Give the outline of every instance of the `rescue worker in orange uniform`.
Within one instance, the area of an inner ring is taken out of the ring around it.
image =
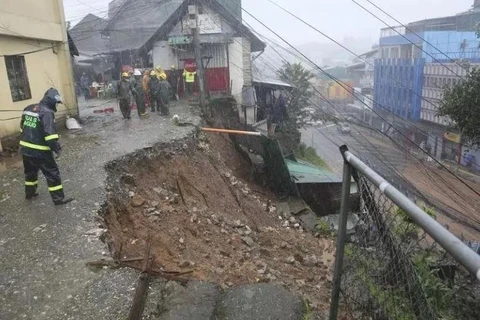
[[[150,76],[150,71],[145,69],[142,81],[142,85],[145,95],[145,100],[147,109],[150,104],[149,86]]]
[[[61,147],[58,141],[59,137],[56,127],[55,120],[55,113],[57,110],[57,104],[62,103],[62,99],[56,89],[50,88],[45,94],[42,100],[37,104],[29,105],[24,109],[20,125],[22,132],[20,144],[22,148],[24,170],[25,176],[25,191],[27,200],[33,199],[39,195],[37,192],[38,180],[38,172],[41,170],[47,181],[48,189],[55,205],[63,205],[73,201],[73,198],[65,198],[64,192],[58,167],[54,157],[54,153],[59,157],[61,153]]]

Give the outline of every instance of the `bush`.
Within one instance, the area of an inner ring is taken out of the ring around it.
[[[294,154],[296,158],[310,163],[316,166],[321,168],[328,169],[328,166],[326,162],[319,156],[317,154],[315,149],[311,147],[308,147],[303,143],[302,142],[294,152]]]

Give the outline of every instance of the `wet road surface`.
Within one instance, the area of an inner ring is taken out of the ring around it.
[[[394,147],[388,139],[375,132],[356,126],[351,126],[351,134],[340,133],[335,124],[327,124],[320,127],[311,127],[307,128],[302,131],[302,141],[308,146],[315,148],[317,154],[325,160],[329,166],[331,170],[340,175],[342,174],[343,159],[338,147],[342,145],[347,145],[350,151],[369,165],[388,180],[399,180],[398,175],[391,171],[393,167],[397,170],[402,170],[406,163],[405,156],[401,151]]]
[[[59,164],[66,194],[75,197],[75,201],[64,207],[56,207],[52,204],[43,176],[39,180],[39,198],[33,201],[24,200],[23,171],[16,158],[4,165],[4,171],[0,176],[0,319],[34,319],[38,320],[93,319],[122,319],[128,313],[138,274],[128,269],[92,271],[85,266],[86,262],[108,257],[107,248],[98,239],[99,229],[96,214],[105,199],[104,181],[106,176],[104,166],[108,162],[135,150],[151,146],[155,143],[186,137],[192,132],[194,126],[180,127],[171,125],[170,119],[163,118],[155,113],[144,119],[139,119],[134,110],[131,120],[123,120],[113,102],[116,111],[110,115],[89,113],[84,103],[80,112],[88,117],[83,124],[84,128],[76,133],[62,132],[60,141],[64,148]],[[171,107],[171,115],[179,114],[182,120],[198,124],[200,118],[192,115],[185,104],[179,103]]]

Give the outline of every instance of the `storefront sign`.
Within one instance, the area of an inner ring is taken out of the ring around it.
[[[461,141],[461,135],[456,133],[449,132],[445,132],[444,134],[444,138],[449,141],[455,142],[456,143],[460,143]]]
[[[168,38],[168,44],[171,45],[176,45],[189,44],[193,42],[192,37],[190,36],[172,36]]]

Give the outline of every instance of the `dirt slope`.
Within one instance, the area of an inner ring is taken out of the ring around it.
[[[108,208],[105,214],[105,220],[109,231],[107,237],[112,251],[118,255],[120,250],[122,257],[140,257],[144,254],[148,236],[151,240],[155,268],[170,271],[193,271],[186,278],[215,282],[225,287],[247,283],[270,282],[283,285],[289,290],[301,295],[309,301],[313,309],[324,310],[328,309],[334,247],[333,239],[317,238],[300,228],[293,217],[277,211],[274,205],[274,196],[268,191],[252,183],[253,179],[248,158],[242,155],[227,136],[210,135],[199,142],[193,139],[165,146],[159,155],[148,151],[125,159],[110,167]]]

